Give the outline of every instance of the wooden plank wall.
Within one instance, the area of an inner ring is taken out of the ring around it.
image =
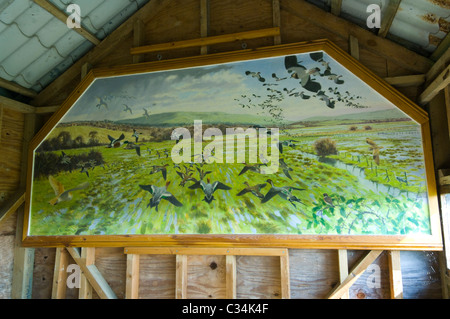
[[[152,0],[127,22],[85,56],[41,93],[30,103],[35,106],[61,104],[79,82],[82,66],[88,63],[94,67],[100,67],[130,64],[137,60],[130,55],[130,49],[139,39],[140,45],[162,43],[281,26],[281,43],[290,43],[327,38],[349,53],[351,35],[359,41],[359,61],[382,78],[424,74],[432,66],[424,59],[417,58],[398,47],[380,42],[371,35],[349,25],[342,20],[301,1],[293,0],[272,1],[268,0],[250,0],[238,2],[227,0],[208,0],[208,18],[202,17],[205,12],[205,0]],[[334,286],[340,282],[338,250],[312,250],[290,249],[289,254],[290,280],[290,298],[325,298]],[[276,257],[256,256],[236,256],[236,298],[281,298],[280,259]],[[20,183],[20,164],[24,126],[24,114],[0,108],[0,205],[12,195]],[[404,298],[442,298],[439,252],[426,252],[402,251],[400,255]],[[187,256],[187,298],[224,298],[226,294],[226,256]],[[140,298],[175,298],[176,276],[176,255],[141,255],[139,264],[140,276],[138,292]],[[363,273],[348,291],[349,298],[390,298],[390,275],[388,257],[385,251],[367,271]],[[95,264],[118,298],[124,298],[126,293],[127,257],[121,248],[95,248]],[[17,215],[13,213],[0,227],[0,298],[10,298]],[[56,254],[55,248],[36,248],[35,253],[32,298],[51,298]],[[442,96],[438,95],[433,101],[435,105],[430,112],[436,164],[437,170],[448,164],[448,134],[442,138],[443,121]],[[207,53],[213,53],[269,46],[280,40],[269,37],[208,46]],[[151,61],[197,55],[206,51],[198,47],[144,54],[138,58],[142,61]],[[424,88],[420,82],[413,85],[398,87],[399,91],[415,102]],[[347,254],[349,270],[365,252],[348,250]],[[78,299],[79,289],[66,289],[66,299]],[[135,24],[144,35],[137,40],[132,31]],[[273,10],[273,3],[280,4],[282,10]],[[75,264],[74,260],[69,256],[69,264]],[[91,297],[99,298],[94,290]],[[380,277],[373,277],[379,271]],[[379,285],[373,284],[379,279]]]

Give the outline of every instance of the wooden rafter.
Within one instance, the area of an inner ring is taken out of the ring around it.
[[[37,96],[37,92],[34,91],[30,89],[24,87],[14,82],[8,81],[4,79],[0,78],[0,87],[16,93],[18,93],[25,96],[33,98]]]
[[[30,114],[37,114],[52,113],[56,111],[59,107],[60,106],[51,106],[35,107],[31,105],[14,100],[3,96],[0,96],[0,107],[10,109],[21,113]]]
[[[330,299],[338,299],[342,297],[348,290],[355,281],[362,275],[369,265],[373,263],[383,251],[379,250],[374,250],[367,253],[352,269],[347,277],[338,285],[332,290],[328,297]]]
[[[402,0],[390,0],[386,9],[385,13],[382,18],[381,25],[381,26],[378,32],[378,36],[385,38],[388,33],[397,12],[399,8],[401,1]]]
[[[403,289],[402,276],[400,258],[400,251],[389,251],[388,254],[389,263],[390,283],[390,290],[392,299],[403,299]]]
[[[430,57],[432,60],[436,61],[441,58],[444,53],[449,50],[450,46],[450,33],[448,33],[444,39],[443,39],[439,45],[435,50]]]
[[[35,3],[47,11],[65,24],[67,20],[68,16],[57,7],[49,1],[47,0],[33,0]],[[73,28],[73,30],[88,40],[92,43],[96,45],[100,44],[100,40],[86,29],[82,27],[78,28]]]

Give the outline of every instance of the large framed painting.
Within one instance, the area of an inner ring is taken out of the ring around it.
[[[329,41],[324,40],[228,53],[92,70],[31,142],[25,222],[24,244],[29,246],[90,245],[140,246],[144,245],[267,246],[333,248],[442,249],[428,118],[425,112]]]

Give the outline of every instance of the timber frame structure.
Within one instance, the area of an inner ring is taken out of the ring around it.
[[[222,3],[211,0],[152,0],[78,61],[27,104],[0,97],[0,113],[1,143],[10,132],[21,130],[15,146],[6,144],[7,151],[21,145],[19,154],[14,154],[20,163],[15,169],[17,183],[9,187],[8,200],[3,202],[0,211],[0,227],[3,223],[15,231],[10,245],[14,261],[11,294],[12,298],[30,298],[41,283],[33,283],[33,275],[48,262],[52,263],[52,285],[48,285],[52,298],[67,298],[67,265],[75,262],[82,271],[81,285],[75,298],[144,298],[148,297],[185,298],[243,298],[247,296],[266,298],[288,298],[305,297],[294,287],[298,280],[296,264],[316,252],[332,264],[333,279],[315,295],[328,298],[360,298],[361,289],[350,293],[350,288],[356,286],[359,278],[369,276],[365,271],[374,263],[386,264],[388,283],[379,298],[403,298],[405,278],[402,274],[401,253],[408,255],[401,247],[353,245],[327,246],[279,247],[192,246],[186,243],[177,247],[151,247],[127,245],[83,245],[79,243],[65,243],[47,248],[25,247],[22,243],[29,145],[37,132],[48,121],[49,115],[61,109],[60,105],[76,91],[81,79],[83,85],[98,70],[138,63],[186,57],[212,53],[231,54],[245,47],[254,49],[276,45],[327,38],[386,82],[423,107],[417,114],[428,114],[432,144],[427,146],[433,157],[435,176],[429,174],[427,178],[436,182],[436,195],[439,199],[440,220],[443,245],[410,247],[410,251],[438,251],[443,298],[448,298],[450,267],[448,203],[445,199],[450,190],[449,174],[450,158],[449,150],[450,104],[449,69],[450,49],[445,50],[433,61],[410,51],[384,38],[382,34],[376,35],[340,18],[338,12],[327,13],[304,1],[284,0],[252,0],[242,8],[225,8]],[[261,288],[263,284],[249,283],[239,277],[245,270],[266,261],[273,272],[258,274],[260,281],[269,280],[268,289]],[[207,271],[222,270],[221,275],[213,278],[202,287],[198,287],[198,273],[190,271],[191,266],[206,265]],[[160,23],[169,16],[184,19],[193,29],[178,30]],[[156,286],[165,287],[158,297],[151,285],[143,289],[144,269],[157,277],[147,280]],[[109,270],[105,262],[115,259],[118,266],[116,277],[107,277]],[[198,17],[195,24],[186,11]],[[250,7],[258,5],[260,13],[253,12]],[[22,124],[17,127],[9,127],[14,120]],[[244,21],[244,12],[254,13]],[[54,257],[39,261],[40,256]],[[19,87],[9,87],[28,94]],[[236,24],[225,23],[227,17]],[[385,24],[383,33],[390,27]],[[241,27],[252,31],[242,32]],[[280,271],[274,276],[273,269]]]

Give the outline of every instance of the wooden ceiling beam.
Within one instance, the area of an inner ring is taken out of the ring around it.
[[[388,33],[397,12],[399,8],[401,1],[402,0],[390,0],[387,7],[384,15],[381,22],[381,26],[378,32],[378,36],[385,38]]]
[[[420,96],[419,99],[419,104],[424,105],[430,102],[440,91],[444,89],[449,85],[450,85],[450,65],[448,65],[433,81],[423,92]]]
[[[68,16],[57,7],[53,4],[47,0],[33,0],[35,3],[47,11],[55,17],[65,24],[66,24]],[[95,45],[99,45],[100,41],[96,36],[91,33],[86,29],[82,27],[78,28],[73,28],[74,31],[78,33],[85,38]]]
[[[430,58],[431,59],[434,61],[436,61],[441,58],[444,53],[450,49],[450,31],[431,55]]]
[[[304,0],[285,0],[281,2],[281,8],[299,18],[328,31],[348,41],[350,34],[359,39],[359,44],[372,52],[393,62],[400,66],[412,71],[420,73],[426,73],[432,67],[433,63],[431,60],[416,53],[404,47],[385,38],[380,37],[367,30],[360,27],[355,24],[327,12]]]
[[[0,78],[0,87],[8,90],[13,92],[21,94],[21,95],[33,98],[38,95],[36,91],[26,88],[14,82],[13,82]]]
[[[61,106],[49,106],[35,107],[31,105],[14,100],[3,96],[0,96],[0,107],[12,110],[18,112],[26,114],[37,114],[54,113]]]

